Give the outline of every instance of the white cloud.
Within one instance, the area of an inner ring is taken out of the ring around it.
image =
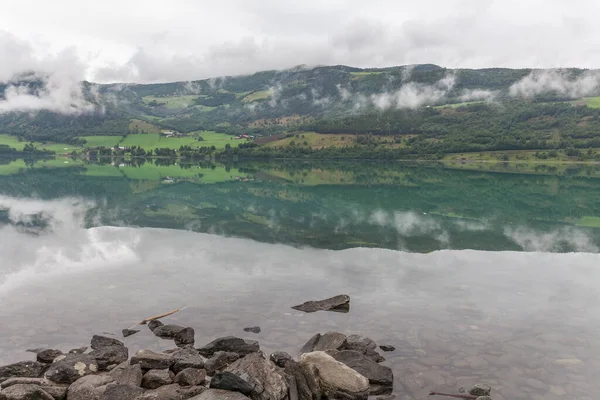
[[[510,88],[510,96],[529,98],[541,94],[554,92],[558,94],[575,98],[597,94],[600,89],[600,71],[586,71],[581,75],[576,77],[570,76],[569,71],[552,69],[554,70],[534,70],[530,74],[514,84]]]

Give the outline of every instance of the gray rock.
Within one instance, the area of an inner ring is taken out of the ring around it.
[[[180,347],[184,347],[190,345],[194,345],[195,341],[195,332],[193,328],[188,327],[176,333],[173,338],[176,346]]]
[[[198,350],[200,354],[206,357],[212,356],[214,354],[219,351],[232,352],[242,356],[259,351],[259,345],[257,341],[246,340],[231,336],[219,338],[200,348]]]
[[[198,395],[207,389],[202,386],[182,387],[177,384],[171,384],[153,390],[149,390],[135,398],[135,400],[185,400]]]
[[[220,370],[226,367],[240,358],[238,354],[229,352],[219,351],[214,354],[211,358],[204,363],[204,366],[209,376],[213,376],[215,372]]]
[[[327,299],[316,301],[309,301],[299,305],[291,307],[293,309],[309,313],[319,311],[329,311],[344,312],[348,312],[349,310],[350,297],[346,295],[339,295]]]
[[[299,363],[293,360],[289,360],[285,365],[284,372],[290,388],[290,399],[295,398],[299,400],[311,400],[320,398],[321,394],[318,381],[315,379],[316,375],[312,373],[304,373]]]
[[[237,375],[227,371],[222,371],[224,372],[219,372],[211,379],[210,386],[211,389],[219,389],[238,392],[248,395],[253,391],[253,386],[248,383],[248,382]]]
[[[477,384],[475,385],[469,389],[469,394],[476,396],[489,396],[491,393],[491,388],[489,385],[483,384]]]
[[[130,362],[132,365],[139,364],[142,369],[165,369],[170,368],[173,364],[175,360],[171,355],[164,354],[160,353],[156,353],[152,351],[148,350],[140,350],[132,357]]]
[[[165,369],[151,369],[146,372],[143,376],[142,383],[142,387],[148,389],[155,389],[161,386],[172,384],[173,382],[172,372]]]
[[[129,385],[134,386],[141,386],[143,376],[143,372],[141,368],[140,364],[130,365],[128,361],[125,361],[110,371],[109,375],[111,376],[116,383]]]
[[[480,396],[475,399],[477,400],[492,400],[492,397],[488,396]]]
[[[206,371],[202,369],[190,368],[186,368],[178,373],[174,378],[174,382],[179,384],[181,386],[195,386],[200,385],[204,383],[206,378]]]
[[[346,339],[346,350],[355,350],[360,352],[365,353],[367,349],[371,350],[375,350],[377,348],[377,344],[371,339],[367,337],[358,335],[349,335]]]
[[[52,396],[40,387],[40,386],[32,384],[16,384],[4,389],[0,393],[0,400],[55,400]]]
[[[71,349],[69,352],[69,354],[81,354],[85,353],[85,351],[89,348],[87,347],[81,347],[79,348]]]
[[[113,382],[113,378],[108,375],[89,375],[79,379],[69,386],[67,396],[68,400],[98,400],[106,389],[106,385]]]
[[[36,357],[37,361],[44,363],[52,363],[55,359],[63,354],[60,350],[51,349],[47,349],[37,353]]]
[[[250,397],[254,400],[282,400],[288,395],[288,385],[286,381],[278,372],[274,364],[264,358],[263,354],[257,353],[252,353],[232,363],[226,370],[243,378],[254,388]]]
[[[346,344],[347,337],[343,334],[338,332],[328,332],[324,334],[318,333],[311,338],[300,350],[300,354],[308,353],[316,351],[339,350],[345,348]]]
[[[252,326],[254,327],[249,327],[243,328],[243,331],[257,334],[261,332],[261,328],[258,326]]]
[[[71,354],[58,357],[53,364],[50,365],[44,376],[51,381],[58,383],[72,383],[84,376],[98,372],[98,365],[96,361],[92,356],[85,354]]]
[[[144,389],[134,386],[113,383],[109,383],[103,393],[100,395],[99,400],[125,400],[134,399],[144,393]]]
[[[163,326],[164,324],[158,320],[153,320],[148,323],[148,326],[151,331],[153,331],[158,327]]]
[[[204,391],[199,395],[190,399],[195,400],[251,400],[240,392],[234,392],[217,389],[209,389]]]
[[[176,374],[187,368],[204,369],[204,359],[199,355],[198,351],[192,348],[182,348],[184,349],[179,349],[173,352],[172,356],[175,361],[171,368]]]
[[[49,365],[35,361],[22,361],[16,363],[0,367],[0,378],[23,377],[29,377],[34,378],[41,377],[47,369]]]
[[[334,359],[343,363],[367,378],[372,385],[391,386],[393,385],[393,374],[391,368],[381,365],[366,357],[365,355],[358,351],[350,350],[344,350],[333,355]]]
[[[21,378],[17,377],[8,379],[0,385],[1,388],[6,388],[15,385],[19,384],[28,385],[38,385],[42,389],[53,397],[53,398],[58,400],[66,398],[66,394],[68,385],[57,384],[46,379],[42,378]]]
[[[122,332],[123,337],[128,337],[133,335],[139,332],[140,332],[140,330],[130,329],[123,329]]]
[[[162,338],[174,338],[176,334],[180,332],[186,328],[183,327],[178,325],[174,325],[171,324],[167,325],[163,325],[159,326],[152,330],[154,334],[154,335]]]
[[[111,365],[117,365],[124,362],[128,360],[128,349],[121,345],[113,345],[109,346],[104,346],[93,351],[88,354],[95,358],[98,364],[100,370],[106,370]]]
[[[356,400],[361,399],[367,399],[369,391],[369,380],[359,373],[325,353],[321,351],[314,352],[303,354],[300,359],[300,363],[302,370],[305,374],[314,375],[310,378],[319,382],[320,391],[325,394],[330,398],[339,398]]]
[[[366,357],[367,357],[375,362],[380,363],[385,361],[387,360],[376,351],[374,350],[367,349],[365,353],[364,353]]]
[[[389,345],[380,345],[379,347],[382,351],[387,352],[395,351],[397,349],[393,346]]]
[[[97,335],[93,335],[91,342],[91,347],[93,350],[97,350],[105,347],[114,346],[124,346],[124,343],[116,339]]]
[[[288,353],[284,352],[275,352],[270,355],[270,360],[276,365],[282,368],[284,368],[286,363],[290,360],[292,360],[292,358]]]

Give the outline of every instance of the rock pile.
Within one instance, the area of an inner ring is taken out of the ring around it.
[[[154,323],[149,328],[157,335],[173,339],[177,348],[160,353],[149,350],[138,350],[130,359],[127,347],[117,339],[96,335],[92,338],[89,353],[86,347],[66,353],[53,349],[37,349],[36,361],[25,361],[0,367],[0,400],[182,400],[186,399],[207,400],[225,399],[230,400],[311,400],[326,398],[332,399],[363,400],[372,395],[391,395],[395,378],[391,369],[379,363],[386,361],[376,350],[377,344],[367,337],[331,332],[316,335],[303,346],[298,360],[284,352],[276,352],[267,357],[261,350],[258,342],[230,336],[219,338],[199,348],[194,348],[194,332],[192,328]],[[479,387],[473,394],[485,393],[485,387]]]

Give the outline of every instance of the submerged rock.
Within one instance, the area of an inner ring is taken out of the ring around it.
[[[369,392],[369,380],[353,369],[338,361],[324,352],[320,351],[314,352],[303,354],[300,359],[300,363],[302,370],[307,374],[314,376],[310,377],[319,383],[320,391],[325,394],[330,398],[338,398],[358,400],[362,400],[367,399]]]
[[[139,332],[140,332],[140,330],[130,329],[123,329],[122,332],[123,337],[128,337],[133,335]]]
[[[249,327],[243,328],[243,331],[257,334],[261,332],[261,328],[258,326],[252,326],[254,327]]]
[[[226,371],[239,376],[243,376],[253,388],[251,395],[253,400],[282,400],[287,396],[288,390],[288,385],[286,381],[278,372],[274,364],[264,358],[263,354],[257,353],[252,353],[236,361],[227,367]]]
[[[302,304],[291,307],[293,309],[305,312],[310,313],[318,311],[329,311],[342,312],[346,313],[349,312],[349,308],[350,298],[348,295],[339,295],[327,299],[316,301],[308,301]]]
[[[253,386],[249,384],[246,380],[235,374],[227,371],[219,372],[211,379],[210,388],[215,389],[219,389],[238,392],[248,395],[253,391]]]
[[[212,356],[214,354],[219,351],[232,352],[242,356],[259,351],[259,345],[257,341],[246,340],[231,336],[219,338],[200,348],[198,350],[200,354],[206,357]]]
[[[57,383],[72,383],[84,376],[97,373],[99,369],[96,361],[92,356],[85,354],[70,354],[70,355],[58,357],[53,364],[51,364],[45,374],[45,377],[50,380]]]
[[[379,347],[382,351],[387,352],[395,351],[397,349],[393,346],[389,345],[380,345]]]

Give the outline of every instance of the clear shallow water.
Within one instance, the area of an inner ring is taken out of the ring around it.
[[[27,348],[52,346],[65,350],[87,344],[94,333],[116,333],[143,318],[183,306],[190,307],[164,320],[194,327],[198,346],[220,336],[235,335],[259,340],[264,351],[283,350],[294,354],[314,333],[332,330],[368,335],[381,344],[393,344],[398,350],[385,354],[396,378],[395,391],[402,398],[425,398],[430,390],[452,390],[486,379],[496,388],[495,399],[595,399],[598,392],[600,317],[600,259],[596,229],[566,222],[596,216],[598,188],[594,180],[566,180],[560,177],[503,177],[482,173],[457,178],[442,171],[405,171],[413,186],[391,184],[375,187],[357,185],[309,186],[277,181],[231,182],[208,185],[192,181],[164,184],[159,180],[125,180],[33,171],[0,179],[0,203],[4,222],[0,229],[0,364],[30,358]],[[293,304],[343,293],[352,296],[349,314],[327,313],[303,314],[290,309]],[[124,340],[132,352],[140,348],[167,349],[173,342],[160,340],[142,327],[142,332]],[[462,181],[477,180],[461,190],[465,195],[453,201],[452,187]],[[508,193],[526,193],[516,198],[499,198],[498,186]],[[242,332],[243,327],[256,325],[263,329],[259,335]],[[506,189],[528,183],[521,192]],[[365,248],[361,241],[369,241],[374,248]],[[580,251],[556,254],[547,251]]]

